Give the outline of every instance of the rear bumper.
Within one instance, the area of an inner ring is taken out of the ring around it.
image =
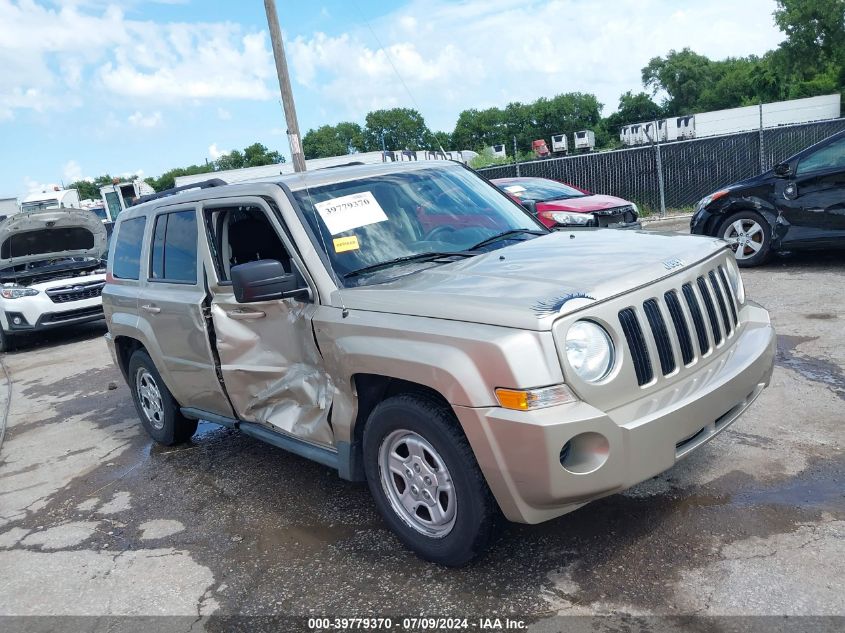
[[[775,353],[775,335],[765,309],[748,305],[748,317],[732,348],[683,380],[609,412],[601,410],[583,401],[531,412],[517,412],[496,407],[482,408],[454,407],[492,491],[506,517],[515,522],[536,523],[562,515],[590,501],[624,489],[659,474],[724,430],[746,410],[770,381]]]

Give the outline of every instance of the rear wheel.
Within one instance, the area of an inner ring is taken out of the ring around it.
[[[364,459],[367,481],[376,504],[385,521],[405,545],[424,558],[444,565],[457,566],[464,564],[485,550],[493,538],[498,517],[498,509],[457,420],[447,404],[425,394],[399,394],[380,403],[371,414],[364,431]]]
[[[189,419],[183,416],[178,405],[162,379],[146,350],[137,350],[131,357],[128,368],[129,384],[138,414],[147,433],[156,441],[165,445],[174,445],[188,441],[196,431],[199,421]]]
[[[734,253],[739,266],[748,267],[764,264],[770,255],[771,239],[769,223],[760,215],[754,211],[746,210],[735,213],[729,217],[720,225],[720,237],[729,242]]]

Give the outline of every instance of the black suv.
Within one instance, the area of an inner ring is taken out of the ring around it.
[[[721,237],[732,243],[739,266],[754,266],[764,263],[772,251],[845,246],[845,130],[798,153],[767,172],[734,184],[707,196],[697,203],[691,222],[691,233]]]

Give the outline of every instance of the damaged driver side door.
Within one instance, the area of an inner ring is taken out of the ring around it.
[[[285,234],[280,220],[261,198],[246,198],[222,204],[218,202],[204,206],[202,215],[206,225],[210,302],[210,308],[222,376],[229,397],[239,420],[255,423],[308,442],[328,447],[333,446],[334,440],[329,418],[333,389],[312,331],[312,318],[317,307],[312,300],[288,298],[240,304],[235,298],[231,280],[231,266],[259,260],[275,260],[280,262],[287,272],[295,274],[301,288],[309,288],[309,284]]]

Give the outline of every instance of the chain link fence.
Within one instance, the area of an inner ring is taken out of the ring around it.
[[[643,213],[661,213],[689,210],[699,199],[720,188],[770,169],[776,164],[811,145],[845,129],[845,118],[827,121],[762,129],[729,135],[682,141],[604,152],[600,152],[479,169],[479,173],[488,179],[521,176],[534,176],[559,180],[596,193],[614,195],[637,203]],[[664,205],[661,205],[661,180],[658,174],[658,151],[661,167]]]

